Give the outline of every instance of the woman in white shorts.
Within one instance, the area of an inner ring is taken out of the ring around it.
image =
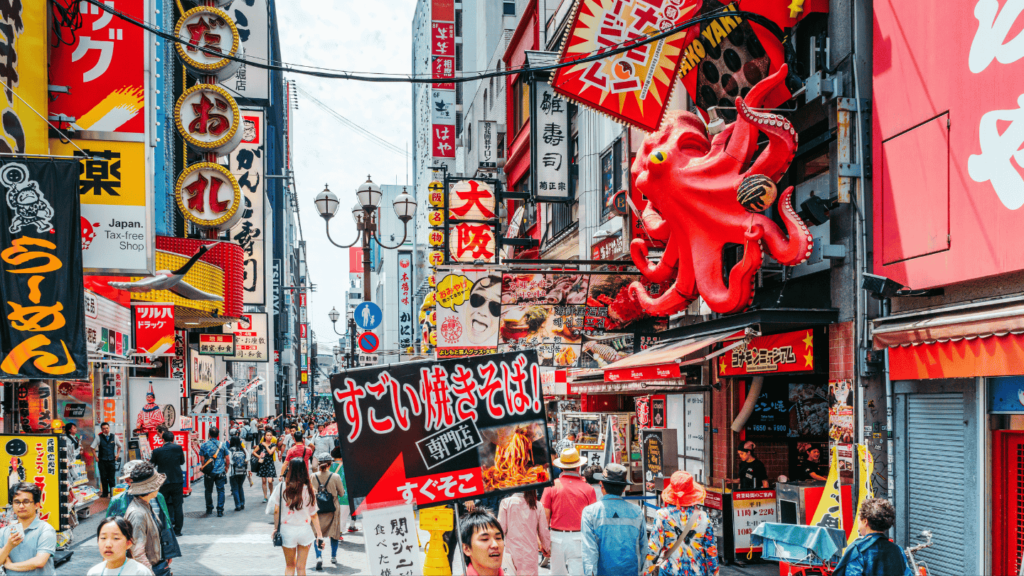
[[[317,507],[315,493],[311,486],[309,473],[305,463],[300,457],[287,462],[284,482],[278,483],[267,505],[266,513],[275,515],[275,526],[279,526],[286,564],[286,576],[297,575],[302,576],[306,575],[306,565],[310,545],[316,544],[321,550],[324,543],[317,515]]]

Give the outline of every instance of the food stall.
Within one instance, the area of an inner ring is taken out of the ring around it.
[[[635,412],[566,412],[561,415],[560,429],[564,429],[566,434],[577,433],[576,447],[587,464],[605,465],[604,458],[605,445],[609,440],[613,442],[618,461],[630,468],[632,486],[629,491],[641,490],[643,474],[640,458],[638,431]]]

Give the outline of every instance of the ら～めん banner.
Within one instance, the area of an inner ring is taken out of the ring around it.
[[[0,378],[49,379],[83,379],[88,377],[85,325],[80,213],[78,189],[78,162],[66,161],[17,159],[0,162],[0,192],[5,197],[0,206],[0,295],[4,318],[0,334]]]
[[[626,52],[557,69],[552,78],[551,86],[558,93],[634,127],[652,132],[659,128],[666,109],[683,50],[699,32],[695,25],[654,42],[637,46]],[[669,30],[697,16],[702,0],[685,0],[681,2],[666,3],[643,0],[577,0],[572,25],[562,45],[560,61],[570,62],[590,56],[596,53],[634,44],[661,32]]]
[[[422,361],[351,370],[332,376],[331,385],[343,459],[349,472],[346,476],[348,494],[353,498],[366,497],[366,507],[412,503],[425,506],[538,487],[550,481],[550,457],[544,408],[536,354],[535,350],[434,362]]]

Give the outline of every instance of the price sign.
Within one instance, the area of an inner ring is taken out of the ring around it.
[[[761,551],[761,547],[750,547],[750,535],[758,525],[767,522],[776,522],[776,496],[775,491],[769,490],[758,491],[732,492],[734,545],[736,553],[749,551],[747,550]]]

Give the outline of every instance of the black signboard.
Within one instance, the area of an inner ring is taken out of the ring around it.
[[[760,436],[779,436],[792,438],[823,437],[828,434],[828,388],[826,383],[813,382],[784,384],[775,382],[766,382],[762,388],[751,415],[746,424],[745,429],[748,434]]]
[[[661,430],[643,430],[641,433],[641,439],[643,471],[645,481],[650,482],[663,476],[664,450]]]
[[[351,370],[332,376],[331,384],[342,454],[347,470],[346,479],[348,494],[353,498],[365,497],[367,506],[413,502],[426,506],[536,488],[550,483],[550,456],[543,399],[536,352],[530,350],[443,361],[420,361]]]
[[[653,397],[651,400],[651,421],[653,427],[662,428],[666,427],[665,405],[665,401],[664,397]]]
[[[83,379],[88,377],[84,308],[84,288],[82,264],[80,204],[78,190],[79,163],[75,161],[16,159],[0,161],[0,191],[4,196],[0,209],[0,289],[4,320],[0,329],[0,351],[4,352],[0,366],[0,379]]]

